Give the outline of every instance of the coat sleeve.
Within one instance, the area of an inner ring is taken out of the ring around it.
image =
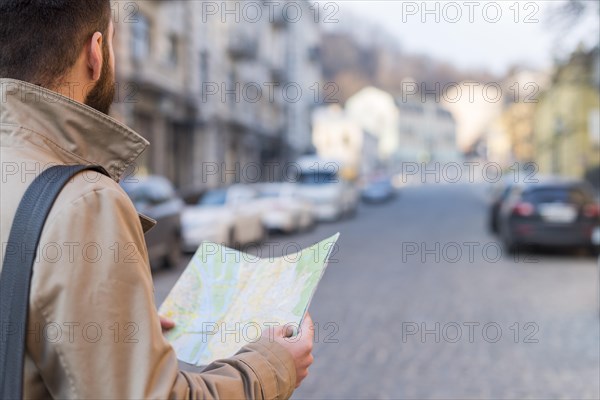
[[[112,182],[87,192],[60,208],[46,224],[38,250],[38,261],[34,268],[28,325],[27,352],[35,364],[51,396],[57,398],[112,398],[116,399],[169,398],[239,398],[264,399],[287,398],[292,394],[296,378],[291,355],[279,344],[262,339],[243,348],[233,357],[215,362],[197,374],[180,371],[174,351],[162,334],[154,300],[152,282],[142,229],[135,209],[120,187]]]

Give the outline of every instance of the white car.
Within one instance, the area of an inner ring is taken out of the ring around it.
[[[315,224],[315,218],[312,203],[299,197],[297,193],[296,185],[289,183],[267,183],[255,185],[258,195],[257,201],[262,210],[262,222],[264,227],[269,230],[277,230],[287,233],[291,233],[300,230],[306,230]]]
[[[358,190],[354,184],[341,178],[338,173],[339,169],[334,162],[330,162],[318,161],[311,164],[305,160],[299,164],[300,168],[300,172],[297,185],[298,195],[305,199],[309,200],[313,203],[315,215],[318,220],[327,221],[337,220],[345,215],[353,214],[357,209],[359,194]]]
[[[247,196],[246,190],[233,185],[231,188],[211,190],[204,194],[197,205],[186,207],[182,215],[182,225],[183,247],[186,252],[194,252],[204,240],[232,247],[259,242],[264,238],[265,233],[262,226],[260,210],[247,204]]]
[[[233,228],[233,233],[234,243],[238,245],[261,242],[266,237],[266,232],[262,225],[262,212],[256,201],[257,193],[247,185],[241,184],[237,184],[228,188],[227,193],[226,204],[234,210],[235,218]]]

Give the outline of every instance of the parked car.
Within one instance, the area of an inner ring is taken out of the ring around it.
[[[358,191],[354,183],[346,180],[341,177],[339,173],[339,164],[333,161],[327,161],[316,158],[304,158],[298,162],[299,171],[298,182],[298,194],[299,196],[312,202],[317,220],[330,221],[339,219],[345,215],[350,215],[356,212],[358,204]]]
[[[183,245],[184,252],[195,252],[203,241],[208,241],[225,245],[231,245],[233,242],[233,228],[234,214],[231,208],[225,206],[226,196],[226,189],[208,191],[204,196],[202,196],[197,204],[190,206],[186,206],[182,215]]]
[[[255,185],[258,195],[258,202],[262,209],[262,222],[264,227],[269,230],[281,231],[287,233],[291,233],[300,230],[306,230],[315,224],[315,218],[312,203],[298,196],[295,185],[291,183],[265,183]]]
[[[197,204],[186,207],[182,216],[183,238],[183,247],[186,252],[194,252],[203,241],[209,241],[229,246],[238,246],[262,241],[265,235],[261,220],[261,212],[259,207],[253,203],[257,195],[255,191],[241,185],[235,185],[228,188],[210,190],[201,197]]]
[[[490,203],[488,215],[488,227],[491,233],[498,234],[499,232],[498,221],[501,208],[511,192],[514,185],[524,185],[528,183],[535,183],[541,180],[545,181],[554,179],[550,176],[546,176],[532,175],[536,172],[526,165],[524,168],[510,172],[505,178],[494,184],[489,187],[491,193],[490,196]]]
[[[138,212],[157,221],[156,226],[146,233],[145,238],[151,265],[159,265],[165,267],[173,267],[178,266],[181,260],[182,237],[181,226],[181,215],[184,205],[183,201],[177,196],[172,184],[167,178],[157,176],[131,178],[122,182],[122,186],[131,199]]]
[[[586,247],[598,252],[598,247],[593,244],[594,237],[600,228],[600,208],[589,185],[580,181],[562,180],[554,178],[530,184],[517,184],[511,188],[507,198],[502,204],[498,222],[499,232],[507,250],[512,251],[522,246],[531,245],[562,247]]]
[[[257,192],[248,185],[242,184],[237,184],[229,187],[227,190],[226,204],[234,210],[234,220],[232,236],[233,240],[232,245],[243,245],[251,243],[260,243],[266,236],[266,231],[262,224],[262,211],[256,200],[258,196]]]
[[[394,187],[390,178],[386,177],[379,177],[369,181],[364,187],[361,192],[361,196],[364,202],[369,203],[382,203],[387,201],[391,199],[395,196],[396,192]]]

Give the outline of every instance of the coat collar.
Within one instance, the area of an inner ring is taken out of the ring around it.
[[[23,128],[36,133],[55,144],[67,162],[77,159],[83,163],[103,166],[113,179],[118,182],[124,173],[150,143],[131,129],[114,119],[88,106],[49,90],[24,81],[2,78],[0,82],[0,99],[2,111],[2,123],[17,124]]]

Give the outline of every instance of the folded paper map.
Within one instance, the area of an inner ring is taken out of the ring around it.
[[[160,315],[173,319],[177,325],[165,335],[173,346],[178,358],[184,362],[196,365],[206,365],[217,359],[230,357],[246,344],[259,338],[263,330],[271,326],[286,325],[293,327],[299,326],[327,265],[328,260],[340,233],[299,252],[276,258],[272,257],[260,258],[209,242],[203,242],[159,310]]]

